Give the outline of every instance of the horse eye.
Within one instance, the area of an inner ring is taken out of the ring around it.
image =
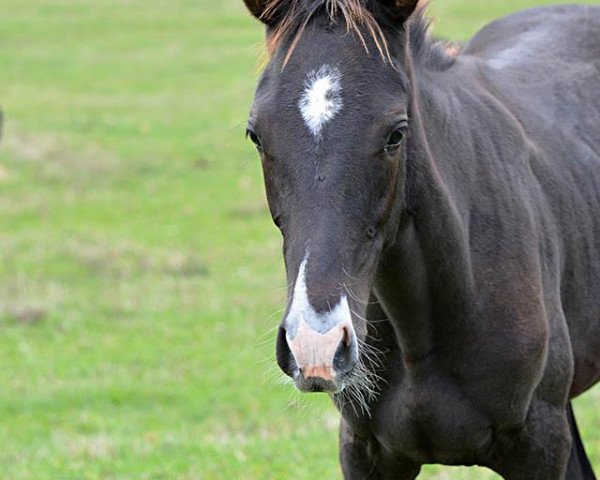
[[[386,145],[385,150],[388,153],[392,153],[396,151],[400,146],[402,142],[404,137],[404,133],[402,129],[396,129],[390,136]]]
[[[257,149],[261,150],[263,149],[261,141],[258,135],[253,131],[249,129],[247,129],[246,133],[246,137],[250,139],[256,147]]]

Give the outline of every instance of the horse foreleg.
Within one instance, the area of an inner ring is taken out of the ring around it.
[[[575,419],[571,404],[569,403],[567,410],[568,419],[571,431],[572,439],[571,451],[566,476],[566,480],[596,480],[596,478],[589,460],[586,454],[579,432]]]
[[[399,461],[395,459],[393,462],[381,458],[378,446],[375,440],[367,440],[354,433],[346,421],[342,418],[340,429],[340,461],[345,480],[413,480],[417,478],[421,466],[409,461]]]
[[[534,400],[527,416],[525,423],[517,428],[502,431],[497,433],[494,449],[495,464],[493,468],[507,480],[564,480],[571,449],[571,436],[566,409],[554,406],[540,400]]]

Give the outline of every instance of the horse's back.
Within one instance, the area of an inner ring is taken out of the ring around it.
[[[463,54],[478,56],[498,68],[530,68],[532,64],[539,65],[545,62],[553,64],[556,69],[567,64],[571,65],[581,63],[588,65],[595,64],[596,68],[600,68],[600,6],[578,5],[561,5],[549,7],[541,7],[525,10],[505,17],[490,23],[476,34],[465,46]]]
[[[600,130],[598,126],[600,109],[600,6],[564,5],[531,9],[514,14],[491,23],[480,31],[464,48],[462,54],[463,58],[471,58],[479,63],[479,71],[487,84],[506,104],[522,122],[525,128],[530,127],[531,138],[544,138],[540,127],[572,130],[567,141],[571,143],[569,149],[572,154],[574,148],[583,148],[585,157],[595,156],[600,166]]]

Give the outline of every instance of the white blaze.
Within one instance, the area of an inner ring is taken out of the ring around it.
[[[324,125],[333,119],[343,106],[341,94],[342,90],[341,81],[341,76],[339,70],[328,65],[324,65],[317,70],[314,70],[309,73],[305,82],[305,89],[299,101],[299,108],[303,118],[308,128],[315,137],[319,137]]]
[[[299,269],[294,289],[293,299],[285,321],[286,339],[297,366],[293,374],[295,380],[302,374],[306,379],[315,377],[330,381],[334,381],[338,373],[335,366],[335,356],[342,341],[350,350],[351,358],[358,359],[358,344],[352,323],[352,319],[347,297],[342,295],[339,302],[330,312],[317,313],[310,303],[307,292],[306,275],[307,256],[303,261]]]
[[[346,295],[342,296],[339,303],[330,312],[320,313],[316,312],[310,303],[307,293],[306,278],[305,270],[308,259],[307,256],[300,266],[294,289],[293,300],[286,319],[286,328],[288,340],[293,339],[296,335],[299,326],[302,321],[309,325],[313,330],[321,334],[325,334],[336,326],[342,324],[347,326],[352,330],[352,320],[349,306]]]

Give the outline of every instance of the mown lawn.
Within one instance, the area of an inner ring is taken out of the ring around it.
[[[0,104],[6,116],[0,156],[0,479],[268,479],[339,478],[336,441],[337,415],[324,397],[301,397],[281,381],[273,359],[273,335],[286,296],[279,239],[266,210],[257,158],[242,136],[255,82],[263,31],[244,11],[241,0],[100,0],[92,3],[73,0],[0,0]],[[439,0],[431,7],[438,17],[437,33],[463,40],[492,17],[543,1]],[[593,463],[600,469],[600,388],[577,401],[578,416]],[[421,479],[497,479],[479,470],[427,467]]]

